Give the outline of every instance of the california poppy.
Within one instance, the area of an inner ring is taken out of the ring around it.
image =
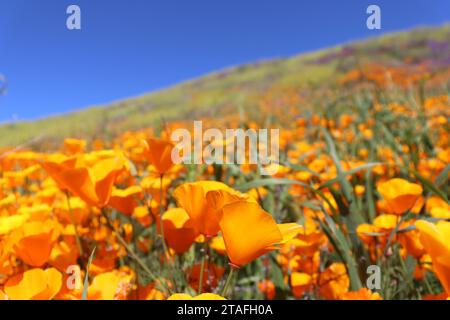
[[[395,178],[379,184],[377,188],[378,191],[383,197],[386,201],[389,208],[393,213],[398,214],[402,214],[413,207],[423,190],[421,186],[403,179]]]
[[[5,285],[4,290],[9,299],[14,300],[48,300],[53,298],[59,291],[62,285],[62,274],[54,268],[51,268],[46,270],[38,269],[32,269],[10,278]]]
[[[242,267],[260,256],[266,253],[278,248],[277,245],[281,244],[296,235],[300,226],[294,223],[283,224],[277,225],[272,216],[263,210],[256,202],[237,201],[226,205],[222,209],[222,213],[220,219],[220,227],[225,244],[227,253],[231,263],[237,267]]]
[[[144,153],[148,161],[153,165],[156,170],[158,174],[162,175],[171,169],[174,164],[172,160],[172,152],[175,146],[171,141],[152,138],[148,138],[150,139],[144,140],[145,149]]]
[[[61,175],[61,173],[67,170],[75,168],[77,161],[77,157],[67,157],[60,154],[56,154],[46,158],[46,159],[41,165],[51,178],[55,181],[59,188],[63,190],[68,190],[64,180]]]
[[[183,208],[187,213],[191,219],[194,227],[198,232],[204,235],[213,236],[220,232],[218,211],[216,207],[211,206],[211,203],[208,203],[206,197],[208,192],[214,190],[232,190],[231,188],[221,182],[213,181],[199,181],[195,182],[182,184],[174,190],[173,195],[177,201],[179,207]]]
[[[49,260],[49,264],[56,268],[62,272],[66,272],[67,268],[72,265],[77,265],[78,252],[75,244],[72,244],[62,241],[57,243],[53,246]]]
[[[83,166],[73,168],[66,166],[44,163],[43,166],[61,187],[68,190],[85,201],[90,205],[101,208],[107,205],[111,195],[113,185],[117,176],[124,168],[124,163],[122,158],[108,158],[103,160],[98,161],[92,168]]]
[[[17,239],[14,245],[14,250],[17,256],[26,263],[31,266],[38,267],[44,265],[49,259],[54,243],[60,232],[58,224],[51,220],[47,221],[32,221],[24,224],[22,228],[16,231],[16,233],[12,236]]]
[[[333,300],[338,299],[343,294],[348,291],[350,283],[345,264],[336,262],[330,265],[325,271],[320,274],[320,279],[319,283],[320,293],[324,298]]]
[[[162,218],[164,230],[164,236],[169,247],[173,249],[176,253],[180,254],[188,250],[192,244],[195,240],[197,233],[189,216],[184,209],[180,208],[171,208],[163,214]]]
[[[125,300],[131,289],[131,284],[132,276],[124,272],[121,272],[117,270],[112,271],[104,273],[96,276],[93,280],[92,283],[89,287],[88,292],[88,300]]]
[[[433,268],[448,295],[450,295],[450,222],[444,221],[440,221],[436,224],[431,223],[423,220],[416,221],[415,225],[420,232],[420,239],[425,249],[431,257],[433,265]]]
[[[120,189],[114,188],[111,195],[110,199],[108,203],[109,205],[125,215],[129,215],[132,214],[135,208],[138,204],[138,200],[142,195],[142,188],[138,186],[132,186],[125,189]]]

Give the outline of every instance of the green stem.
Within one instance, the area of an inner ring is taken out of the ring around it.
[[[76,240],[77,247],[80,255],[82,258],[83,254],[83,251],[80,238],[78,232],[77,227],[75,223],[75,219],[73,213],[70,202],[70,196],[68,192],[66,191],[65,193],[68,207],[69,215],[71,222],[72,225],[74,229]]]
[[[221,294],[222,297],[226,297],[230,284],[231,284],[235,269],[236,269],[235,267],[231,266],[231,268],[227,278]]]

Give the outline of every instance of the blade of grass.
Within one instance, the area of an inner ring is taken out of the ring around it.
[[[355,261],[348,243],[344,235],[341,230],[337,227],[335,223],[328,214],[324,210],[325,221],[327,228],[324,229],[329,236],[333,236],[330,240],[339,254],[346,266],[349,275],[350,281],[350,286],[352,291],[356,291],[360,289],[362,285],[359,275],[357,265]],[[324,224],[322,221],[322,225]]]
[[[88,290],[88,285],[89,269],[90,267],[95,253],[96,247],[94,247],[90,255],[86,268],[86,272],[84,280],[82,295],[82,300],[87,300]]]
[[[448,175],[450,171],[450,164],[448,164],[437,177],[435,181],[435,182],[438,187],[444,184],[448,179]]]
[[[325,137],[329,150],[333,162],[336,167],[337,171],[337,178],[341,185],[344,194],[346,198],[349,202],[353,202],[354,198],[353,190],[350,183],[346,180],[346,176],[344,175],[344,171],[341,165],[339,157],[338,158],[336,147],[332,138],[328,131],[324,128],[321,129]]]
[[[365,195],[367,203],[368,209],[368,214],[369,222],[371,223],[375,219],[376,213],[376,209],[375,205],[373,189],[372,176],[372,169],[371,171],[370,169],[366,171],[366,178]]]

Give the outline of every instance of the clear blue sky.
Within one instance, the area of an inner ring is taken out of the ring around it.
[[[113,101],[169,86],[225,67],[267,58],[288,56],[345,42],[421,25],[439,25],[450,21],[450,0],[369,1],[363,0],[328,1],[322,0],[303,1],[299,0],[145,0],[56,0],[52,1],[22,0],[0,0],[0,70],[9,80],[9,90],[5,96],[0,96],[0,121],[32,119]],[[379,4],[382,10],[382,28],[379,32],[366,29],[366,9],[369,4]],[[66,9],[71,3],[81,6],[82,31],[70,31],[66,29]]]

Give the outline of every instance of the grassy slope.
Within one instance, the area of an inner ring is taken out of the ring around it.
[[[349,55],[326,59],[342,51],[343,46],[300,55],[284,59],[277,59],[235,67],[210,74],[200,78],[179,84],[167,89],[114,103],[106,106],[92,107],[75,112],[35,121],[0,125],[0,146],[16,146],[30,141],[35,138],[52,139],[58,140],[67,136],[84,137],[107,136],[125,130],[142,128],[153,124],[163,118],[180,118],[186,115],[197,115],[211,108],[215,108],[225,105],[238,105],[246,96],[256,94],[272,87],[301,87],[308,84],[329,83],[344,71],[353,67],[358,63],[401,61],[404,56],[404,48],[414,42],[414,48],[408,47],[408,56],[426,56],[424,41],[431,39],[440,40],[450,39],[450,24],[439,28],[427,28],[398,33],[345,45],[353,50]],[[388,48],[380,54],[379,47]],[[317,62],[320,57],[328,61]]]

